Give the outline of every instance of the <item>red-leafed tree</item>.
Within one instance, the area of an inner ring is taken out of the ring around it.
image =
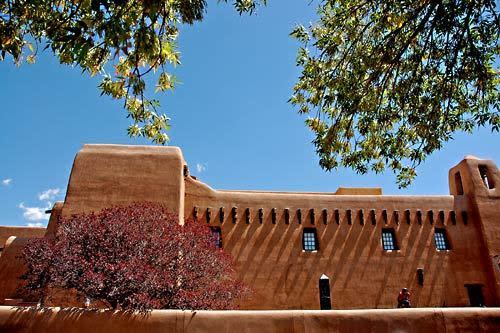
[[[24,276],[27,290],[43,293],[47,290],[62,289],[76,290],[79,295],[107,302],[112,308],[133,309],[233,309],[248,290],[235,277],[230,256],[217,247],[217,238],[206,225],[188,220],[184,225],[178,225],[178,216],[168,212],[162,205],[150,203],[138,203],[125,207],[117,207],[105,209],[98,213],[83,214],[61,219],[54,239],[35,239],[24,249],[23,256],[27,265],[27,271]]]

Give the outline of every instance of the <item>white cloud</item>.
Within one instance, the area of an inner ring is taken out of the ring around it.
[[[33,223],[27,223],[27,226],[30,227],[43,227],[44,225],[44,224],[40,222],[37,222]]]
[[[24,202],[20,203],[18,207],[23,210],[23,216],[25,220],[30,221],[26,224],[31,227],[39,227],[44,226],[47,220],[49,220],[50,214],[46,214],[45,211],[51,209],[52,205],[52,200],[59,196],[61,192],[59,188],[50,188],[38,194],[38,199],[44,202],[45,207],[31,207],[25,206]]]
[[[50,209],[51,203],[47,201],[47,207],[27,207],[23,204],[25,203],[20,203],[18,207],[23,210],[23,216],[26,220],[34,222],[45,221],[49,220],[49,214],[45,214],[45,210]]]
[[[54,188],[56,189],[49,189],[45,191],[38,195],[39,200],[43,201],[50,200],[54,199],[57,194],[59,194],[60,190],[59,188]]]
[[[12,183],[13,179],[9,178],[5,179],[2,180],[2,185],[4,186],[8,186]]]
[[[206,164],[204,163],[197,163],[196,165],[196,169],[198,173],[201,173],[206,170]]]

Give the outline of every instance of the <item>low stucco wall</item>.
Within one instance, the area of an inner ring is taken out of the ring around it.
[[[138,314],[116,311],[69,309],[61,310],[54,308],[40,310],[2,306],[0,310],[0,331],[5,333],[10,332],[75,332],[110,333],[114,332],[183,333],[212,332],[222,333],[245,332],[273,333],[280,332],[294,333],[349,332],[437,332],[500,332],[500,308],[471,308],[368,310],[304,311],[187,311],[165,310],[153,311],[146,314]]]
[[[47,228],[31,227],[7,226],[0,226],[0,247],[2,250],[5,246],[5,244],[9,237],[14,236],[22,238],[40,238],[44,236]]]

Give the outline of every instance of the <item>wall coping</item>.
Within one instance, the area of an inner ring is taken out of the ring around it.
[[[363,332],[434,332],[443,333],[453,331],[486,332],[500,332],[500,308],[427,308],[393,309],[341,310],[322,311],[318,310],[208,311],[156,310],[144,314],[124,311],[47,308],[40,310],[28,308],[0,306],[0,332],[74,332],[113,333],[143,332],[154,333],[158,332],[191,333],[205,332],[230,333],[237,332],[282,333]]]

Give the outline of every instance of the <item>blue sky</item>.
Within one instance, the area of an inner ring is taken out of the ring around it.
[[[180,146],[193,174],[214,188],[305,191],[334,191],[340,186],[381,186],[385,194],[448,194],[447,171],[468,153],[500,162],[499,135],[482,128],[473,135],[459,134],[440,151],[432,155],[418,170],[419,177],[410,188],[398,191],[393,173],[360,175],[344,169],[328,173],[320,169],[311,141],[313,137],[304,125],[303,120],[287,102],[299,73],[295,65],[295,56],[298,44],[287,35],[296,23],[307,23],[315,19],[315,7],[303,0],[271,1],[254,16],[238,16],[230,5],[210,1],[205,21],[182,29],[179,43],[182,65],[174,71],[181,83],[173,93],[158,95],[164,111],[172,118],[171,145]],[[55,200],[63,200],[74,156],[83,143],[150,144],[144,140],[127,138],[126,131],[129,122],[119,104],[106,97],[100,97],[97,88],[98,80],[82,76],[79,70],[60,65],[48,52],[40,56],[36,64],[16,67],[9,61],[0,62],[1,133],[0,192],[0,225],[26,225],[45,224],[47,216],[43,213]]]

